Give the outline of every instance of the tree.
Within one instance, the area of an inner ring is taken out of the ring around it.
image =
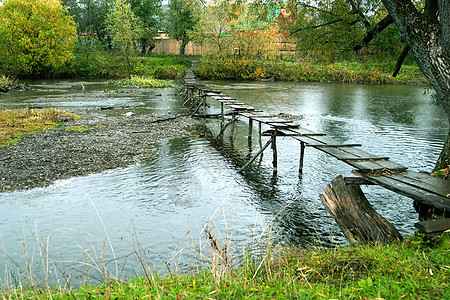
[[[159,26],[160,26],[162,13],[161,0],[132,0],[131,3],[131,8],[135,15],[140,20],[142,28],[142,34],[139,41],[141,48],[141,54],[146,55],[154,46],[154,39],[157,35],[157,31]]]
[[[67,10],[61,5],[60,1],[36,0],[5,0],[0,7],[0,68],[7,74],[30,77],[53,76],[69,71],[69,66],[73,58],[73,52],[76,40],[76,25],[72,18],[67,15]]]
[[[107,32],[111,37],[113,45],[117,47],[120,52],[126,60],[128,67],[131,67],[131,63],[130,58],[136,47],[136,43],[140,37],[142,32],[139,22],[131,10],[131,5],[123,0],[116,0],[115,4],[108,14],[107,19]]]
[[[423,10],[419,10],[411,0],[382,0],[392,18],[402,34],[402,39],[410,49],[419,67],[431,84],[435,90],[437,103],[441,105],[445,111],[449,122],[450,122],[450,2],[447,0],[427,0]],[[450,155],[450,129],[448,136],[436,165],[435,170],[448,167]]]
[[[200,7],[199,3],[194,0],[169,0],[169,7],[168,16],[169,26],[168,30],[171,37],[180,41],[180,50],[179,54],[184,55],[186,46],[190,40],[189,32],[193,29],[195,25],[198,21],[198,16],[200,11]]]
[[[66,7],[70,15],[73,16],[74,20],[78,26],[78,34],[96,43],[99,42],[105,46],[112,45],[106,31],[106,17],[110,8],[114,5],[114,0],[62,0],[63,7]]]
[[[277,15],[268,12],[264,19],[257,14],[262,6],[255,6],[237,1],[221,0],[209,1],[202,11],[198,22],[190,34],[193,40],[197,43],[204,43],[209,46],[208,54],[223,56],[230,55],[238,55],[252,58],[261,55],[269,56],[278,52],[278,36],[273,21]]]
[[[296,40],[299,52],[305,56],[336,58],[340,58],[344,55],[354,56],[354,50],[359,50],[364,47],[365,52],[381,54],[388,54],[400,51],[402,47],[399,31],[395,27],[385,28],[392,23],[392,19],[386,17],[388,12],[379,1],[373,0],[364,1],[358,0],[351,0],[309,1],[295,1],[287,2],[286,9],[289,22],[284,22],[283,18],[279,19],[280,25],[286,30],[290,32],[290,37]]]

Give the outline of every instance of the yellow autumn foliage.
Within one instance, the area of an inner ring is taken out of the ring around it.
[[[4,0],[0,8],[0,71],[8,75],[33,77],[42,76],[54,76],[58,74],[67,72],[73,57],[73,52],[76,41],[76,25],[59,0]]]

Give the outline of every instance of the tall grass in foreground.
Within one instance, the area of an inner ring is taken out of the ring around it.
[[[34,275],[30,273],[15,285],[0,291],[0,299],[63,299],[67,298],[82,299],[173,299],[450,299],[450,232],[444,233],[439,240],[432,243],[424,241],[420,235],[413,235],[401,243],[370,246],[353,246],[326,248],[316,246],[305,249],[293,246],[282,246],[273,242],[272,222],[265,224],[259,234],[242,243],[233,243],[233,229],[225,225],[225,232],[218,231],[213,218],[219,207],[200,232],[197,241],[191,230],[184,235],[192,243],[178,249],[159,271],[153,269],[137,239],[133,240],[131,255],[135,256],[141,271],[140,275],[124,281],[117,276],[120,268],[115,255],[109,261],[104,258],[105,251],[113,251],[112,247],[108,250],[109,236],[105,241],[100,251],[86,257],[84,264],[86,276],[95,271],[104,278],[104,283],[98,285],[85,284],[75,289],[63,285],[55,288],[50,285],[32,280]],[[181,256],[182,251],[191,251],[196,258],[189,274],[180,273],[178,266],[186,263]],[[43,250],[40,263],[45,272],[48,268],[48,257]],[[41,249],[46,249],[48,244],[45,239],[41,241]],[[106,268],[108,264],[112,264],[114,271],[110,271]],[[168,270],[163,274],[162,269]]]
[[[78,118],[75,114],[53,109],[46,109],[42,110],[38,109],[24,109],[20,110],[0,110],[0,147],[7,146],[21,140],[23,136],[53,128],[61,124],[62,123],[61,118],[65,116],[73,118]]]

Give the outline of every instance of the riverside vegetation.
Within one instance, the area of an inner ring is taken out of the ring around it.
[[[194,274],[179,275],[169,274],[160,278],[156,273],[149,272],[126,281],[115,280],[110,278],[100,285],[84,285],[76,289],[66,289],[35,285],[0,290],[0,297],[4,299],[64,299],[68,298],[81,299],[171,299],[450,299],[449,279],[450,263],[450,233],[446,232],[433,242],[425,242],[418,233],[401,242],[382,245],[327,248],[312,247],[305,249],[267,245],[259,251],[260,255],[244,255],[244,260],[237,265],[222,250],[228,247],[210,235],[209,239],[213,253],[201,260],[210,260],[210,266],[204,269],[198,266],[198,272]],[[141,262],[146,260],[141,257]]]
[[[62,124],[66,118],[76,119],[78,116],[74,114],[54,109],[48,109],[44,110],[28,108],[24,110],[0,110],[0,147],[7,146],[21,140],[24,136],[53,128]]]

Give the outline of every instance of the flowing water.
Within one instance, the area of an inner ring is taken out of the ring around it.
[[[270,232],[272,239],[280,243],[307,246],[313,244],[329,245],[346,243],[339,229],[323,208],[318,196],[336,175],[351,176],[351,167],[314,149],[307,148],[302,179],[298,177],[299,146],[297,141],[287,138],[278,138],[278,173],[273,175],[270,149],[243,174],[236,172],[249,156],[248,129],[245,118],[238,123],[234,140],[230,142],[228,130],[221,141],[209,137],[219,133],[219,120],[207,120],[204,127],[192,128],[188,137],[169,140],[153,145],[154,154],[135,165],[88,176],[59,181],[47,188],[0,194],[0,285],[12,284],[32,278],[42,283],[59,284],[101,280],[100,272],[106,268],[114,275],[124,277],[142,274],[142,257],[154,269],[169,272],[177,268],[188,270],[190,266],[202,264],[198,252],[207,253],[206,232],[231,245],[236,258],[246,246],[256,244],[260,234]],[[344,142],[363,144],[362,149],[377,155],[385,156],[416,171],[431,171],[447,133],[446,118],[441,109],[431,103],[431,97],[424,86],[408,86],[350,85],[325,83],[271,82],[207,82],[226,93],[266,112],[301,115],[300,125]],[[16,108],[28,106],[46,107],[109,106],[139,108],[147,113],[186,112],[176,88],[163,89],[112,91],[102,82],[47,81],[30,83],[31,91],[16,91],[0,97],[0,108]],[[376,186],[362,188],[375,209],[405,235],[413,232],[417,217],[410,199]],[[219,105],[210,100],[209,113],[219,112]],[[252,152],[259,148],[255,130]],[[141,259],[135,259],[137,250]]]

